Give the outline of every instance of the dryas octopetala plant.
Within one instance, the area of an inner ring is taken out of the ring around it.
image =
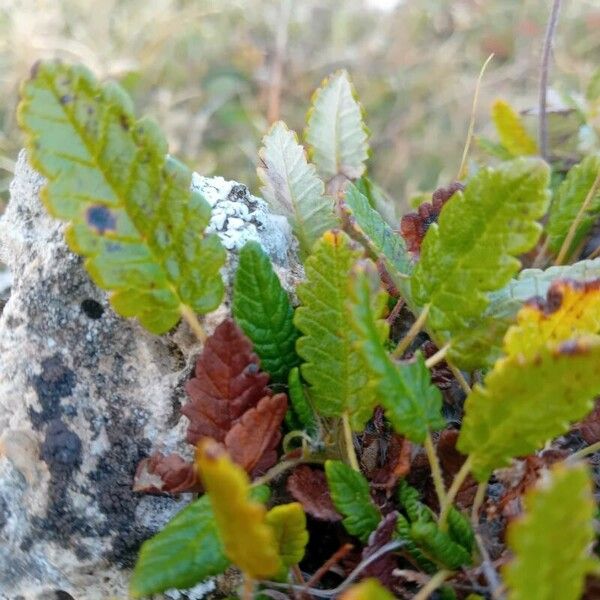
[[[305,271],[294,306],[259,243],[242,248],[233,288],[232,315],[207,337],[200,317],[218,307],[225,293],[220,274],[226,255],[216,235],[204,235],[211,209],[201,195],[190,190],[191,171],[168,155],[165,140],[155,122],[136,119],[129,98],[117,84],[99,84],[86,68],[41,62],[23,86],[18,114],[32,165],[48,179],[42,198],[51,215],[67,222],[66,239],[98,286],[109,291],[114,311],[161,335],[185,319],[203,344],[182,412],[189,419],[188,442],[195,446],[195,462],[155,453],[142,463],[131,481],[140,492],[201,494],[143,546],[130,584],[133,597],[146,597],[171,588],[186,589],[233,566],[239,570],[241,597],[380,599],[393,597],[575,599],[583,595],[586,578],[599,571],[594,554],[594,484],[582,457],[598,449],[598,438],[583,450],[576,424],[588,416],[600,391],[600,258],[579,260],[600,211],[600,155],[588,154],[569,169],[545,162],[518,114],[505,101],[494,105],[493,116],[500,137],[491,166],[474,165],[463,181],[451,183],[397,223],[388,196],[367,176],[368,132],[347,72],[340,71],[324,81],[313,97],[303,144],[282,122],[274,124],[263,140],[258,169],[262,195],[292,225]]]

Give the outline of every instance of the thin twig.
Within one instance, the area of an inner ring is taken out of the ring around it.
[[[281,0],[279,19],[276,25],[277,29],[275,44],[275,49],[273,61],[269,79],[268,101],[267,112],[267,119],[270,125],[280,118],[280,105],[283,75],[283,67],[285,59],[286,48],[288,40],[288,32],[291,13],[291,0]]]
[[[452,573],[451,571],[441,570],[435,574],[421,590],[415,595],[413,600],[427,600],[434,591],[440,587],[443,583]]]
[[[444,531],[446,527],[446,522],[450,508],[451,508],[460,489],[470,472],[472,461],[471,456],[468,456],[461,468],[454,478],[452,483],[446,495],[445,501],[441,507],[439,522],[439,527]]]
[[[431,304],[426,304],[420,314],[404,337],[400,340],[397,346],[392,353],[392,357],[397,359],[401,358],[403,354],[423,328],[428,316]]]
[[[547,253],[549,246],[550,238],[547,236],[543,244],[540,248],[532,264],[532,268],[540,268],[546,263],[547,257]]]
[[[207,336],[196,315],[192,309],[186,305],[181,304],[179,308],[180,313],[184,319],[188,324],[198,339],[203,343],[207,340]]]
[[[597,247],[596,247],[594,251],[587,257],[586,256],[586,260],[592,260],[600,256],[600,245]]]
[[[441,507],[444,503],[446,498],[446,494],[439,460],[429,431],[428,431],[426,436],[424,445],[429,462],[430,468],[435,490]]]
[[[342,420],[346,453],[350,466],[356,471],[360,473],[360,468],[354,446],[353,436],[350,424],[348,412],[344,412],[342,416]]]
[[[496,570],[493,565],[489,555],[480,535],[476,531],[475,538],[478,549],[482,559],[481,567],[486,578],[487,579],[491,589],[491,593],[493,600],[501,600],[503,597],[502,591],[503,587]]]
[[[425,361],[425,365],[427,368],[431,368],[438,364],[444,360],[452,344],[448,343],[444,346]]]
[[[242,599],[245,600],[252,600],[255,584],[254,580],[248,576],[249,575],[244,574],[243,584]]]
[[[337,550],[312,576],[306,583],[304,587],[307,589],[317,584],[322,578],[334,565],[338,563],[354,548],[353,544],[346,543]]]
[[[265,484],[278,477],[286,471],[298,465],[307,463],[310,464],[322,464],[325,459],[314,457],[302,457],[297,459],[285,460],[276,464],[263,475],[252,482],[252,486],[254,487]]]
[[[359,564],[337,588],[326,590],[311,587],[307,587],[271,581],[261,581],[260,583],[266,586],[277,589],[290,589],[304,592],[322,598],[335,598],[339,596],[369,565],[377,560],[382,556],[388,553],[396,550],[404,546],[405,542],[399,540],[395,540],[383,546],[377,551],[370,556],[359,563]]]
[[[472,141],[474,131],[476,112],[481,84],[484,73],[488,65],[494,56],[493,52],[483,64],[478,77],[474,94],[470,119],[467,136],[460,165],[456,179],[459,181],[465,177],[466,173],[466,164],[468,155]]]
[[[600,171],[599,171],[587,195],[570,227],[561,247],[558,255],[554,264],[559,265],[563,264],[576,234],[580,223],[584,215],[597,193],[600,187]]]
[[[392,325],[395,321],[403,307],[405,303],[405,301],[401,296],[394,306],[392,310],[388,316],[386,320],[387,320],[388,324]]]
[[[540,72],[539,105],[539,125],[538,130],[539,150],[543,158],[547,160],[548,146],[547,115],[547,98],[548,78],[550,62],[550,58],[552,47],[552,43],[558,21],[561,0],[554,0],[551,11],[545,35],[542,53]]]

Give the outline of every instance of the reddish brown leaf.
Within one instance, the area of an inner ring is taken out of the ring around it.
[[[149,493],[171,493],[176,494],[186,492],[200,493],[203,489],[193,464],[186,462],[179,454],[164,455],[158,451],[140,462],[137,468],[133,485],[133,491]]]
[[[362,559],[363,561],[371,556],[391,540],[394,534],[398,513],[394,511],[385,516],[381,521],[375,531],[371,533],[367,545],[362,552]],[[393,553],[387,553],[368,565],[364,571],[364,577],[375,577],[386,587],[393,589],[394,579],[393,572],[397,565],[397,561]]]
[[[300,465],[294,471],[287,480],[287,489],[294,499],[301,503],[306,513],[320,520],[333,522],[341,520],[341,516],[336,510],[332,501],[324,472],[322,470],[314,469],[306,465]]]
[[[594,409],[577,427],[579,430],[582,437],[589,445],[600,441],[600,400],[597,400]]]
[[[367,474],[374,488],[379,488],[389,490],[395,487],[399,479],[407,475],[410,469],[412,449],[410,441],[396,434],[393,434],[384,450],[382,447],[382,464]]]
[[[252,351],[252,344],[232,319],[225,319],[207,340],[202,353],[195,364],[195,376],[188,381],[185,388],[190,400],[181,410],[190,420],[186,438],[188,442],[195,445],[202,437],[210,437],[222,442],[230,429],[245,412],[256,405],[258,401],[269,393],[265,387],[269,378],[268,374],[259,371],[259,359]]]
[[[429,227],[432,223],[436,222],[444,205],[452,196],[456,191],[463,190],[464,186],[460,182],[455,182],[447,186],[436,190],[433,194],[431,203],[426,202],[420,205],[416,212],[409,213],[403,216],[401,220],[400,229],[401,234],[405,240],[409,251],[418,256],[420,252],[421,244]]]
[[[450,389],[454,380],[454,376],[446,361],[442,361],[430,368],[432,381],[439,389],[444,390]],[[426,359],[434,355],[438,350],[437,346],[432,341],[425,341],[420,348],[420,349]]]
[[[232,459],[240,465],[249,473],[255,474],[265,471],[276,462],[277,458],[276,450],[281,438],[280,428],[287,409],[287,399],[285,394],[280,393],[273,396],[265,396],[258,402],[257,406],[246,411],[240,419],[225,436],[225,445]]]
[[[466,460],[466,456],[462,454],[456,449],[456,445],[459,434],[458,430],[448,429],[441,432],[438,440],[437,451],[440,461],[446,485],[450,486],[454,478]],[[477,483],[470,474],[462,484],[456,498],[457,505],[462,508],[468,508],[472,505],[477,489]]]

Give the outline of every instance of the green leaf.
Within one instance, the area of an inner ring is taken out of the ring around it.
[[[305,138],[310,147],[309,154],[323,180],[328,181],[337,175],[342,175],[351,180],[359,178],[365,171],[365,162],[368,157],[368,131],[363,122],[361,106],[358,102],[348,74],[344,69],[324,80],[320,88],[315,91],[312,100],[312,106],[308,114]]]
[[[514,355],[500,359],[484,381],[484,386],[476,385],[465,402],[465,415],[457,447],[459,451],[470,456],[474,476],[481,482],[487,481],[493,470],[508,465],[513,457],[531,454],[542,447],[546,441],[567,432],[571,423],[580,420],[592,409],[594,397],[600,393],[600,336],[586,336],[554,346],[549,345],[530,358]]]
[[[600,100],[600,68],[597,68],[593,74],[588,84],[586,91],[586,99],[590,102],[595,102]]]
[[[470,553],[457,543],[455,543],[449,535],[441,531],[435,523],[419,521],[411,525],[411,535],[414,540],[425,552],[430,557],[435,561],[443,566],[452,570],[456,570],[463,565],[468,565],[472,563]]]
[[[286,421],[291,429],[300,429],[305,431],[310,435],[316,435],[318,428],[318,422],[311,405],[305,393],[304,386],[301,380],[299,369],[296,367],[290,371],[288,382],[288,395],[290,403],[286,417]]]
[[[566,237],[573,222],[577,216],[600,171],[600,155],[594,154],[585,158],[579,164],[572,167],[558,189],[551,205],[546,229],[548,237],[549,248],[554,254],[558,253]],[[591,229],[594,223],[600,214],[600,192],[598,192],[592,200],[577,227],[575,235],[565,258],[570,257]]]
[[[143,543],[130,583],[130,593],[137,598],[159,593],[170,588],[183,589],[189,588],[208,577],[224,572],[231,562],[226,558],[219,536],[211,505],[208,496],[204,496],[182,510],[156,535]]]
[[[475,542],[475,535],[470,521],[466,516],[454,507],[451,507],[448,513],[448,532],[453,541],[461,545],[470,554],[473,550]]]
[[[394,596],[374,578],[368,578],[352,586],[340,597],[340,600],[393,600]]]
[[[274,124],[263,140],[263,146],[259,153],[260,165],[257,170],[258,176],[262,184],[261,193],[274,212],[286,216],[299,242],[301,253],[305,256],[309,254],[315,242],[327,230],[337,226],[338,220],[334,213],[333,199],[325,195],[324,185],[315,172],[315,167],[307,162],[303,147],[299,144],[295,133],[289,130],[285,124],[281,121]]]
[[[435,519],[430,509],[420,501],[420,493],[413,487],[408,484],[403,478],[398,484],[397,493],[398,501],[400,505],[406,513],[411,523],[418,522],[431,522]]]
[[[525,127],[519,114],[506,102],[502,100],[497,100],[492,107],[492,118],[502,144],[507,149],[511,155],[516,156],[533,155],[538,154],[537,144]]]
[[[358,179],[354,184],[360,193],[364,195],[368,200],[369,204],[383,219],[390,227],[397,227],[398,219],[396,212],[396,206],[394,202],[382,188],[365,175]]]
[[[402,514],[398,514],[395,531],[395,536],[404,542],[403,549],[412,557],[419,567],[421,569],[427,573],[431,574],[437,572],[437,566],[426,557],[417,545],[411,534],[411,523]]]
[[[331,497],[336,508],[344,517],[343,523],[348,533],[357,537],[365,544],[371,532],[375,530],[380,521],[381,515],[371,499],[369,491],[369,484],[362,474],[354,470],[340,461],[327,460],[325,464],[325,470]]]
[[[591,550],[595,541],[594,523],[595,507],[592,482],[587,469],[582,463],[568,468],[557,463],[536,488],[526,493],[524,501],[525,508],[523,516],[509,525],[507,536],[508,545],[515,557],[503,570],[504,579],[509,590],[508,600],[577,600],[583,596],[586,575],[598,572],[598,560],[592,557]]]
[[[261,361],[261,367],[271,375],[272,382],[286,383],[290,369],[299,364],[299,359],[295,351],[295,343],[299,334],[293,323],[294,312],[287,293],[282,287],[278,277],[274,271],[269,258],[256,241],[250,241],[241,249],[233,290],[233,314],[237,322],[252,342],[255,350]]]
[[[306,516],[300,503],[295,502],[276,506],[269,511],[266,516],[266,522],[271,526],[274,531],[282,561],[285,567],[291,567],[299,563],[304,556],[306,544],[308,543],[309,535],[306,529]]]
[[[411,303],[410,286],[410,281],[407,277],[413,271],[413,265],[402,237],[393,231],[376,210],[371,207],[367,198],[354,185],[350,185],[340,206],[345,215],[351,234],[364,244],[370,255],[374,260],[381,259],[394,284],[402,294],[409,304]]]
[[[111,292],[111,304],[124,317],[136,317],[152,333],[164,333],[176,324],[183,312],[207,313],[220,305],[224,290],[219,271],[225,260],[225,252],[216,236],[202,234],[210,219],[210,207],[199,193],[190,191],[191,172],[178,162],[166,158],[167,144],[154,122],[135,119],[127,95],[116,84],[100,86],[86,69],[53,63],[41,63],[22,87],[18,118],[27,140],[27,147],[32,165],[49,180],[41,196],[51,214],[69,223],[65,237],[71,249],[86,258],[85,265],[96,284]]]
[[[547,205],[549,172],[547,165],[542,160],[521,158],[501,165],[498,169],[481,169],[468,183],[464,193],[458,192],[446,203],[437,223],[429,227],[421,248],[421,257],[412,276],[412,290],[415,301],[422,306],[431,302],[428,324],[439,347],[453,338],[469,334],[481,318],[489,304],[487,293],[503,287],[520,268],[520,263],[516,256],[531,249],[537,242],[541,229],[536,220],[544,214]],[[480,357],[475,353],[468,353],[468,344],[461,353],[451,350],[452,357],[459,367],[472,368],[480,366]]]
[[[307,259],[305,266],[307,281],[298,286],[297,293],[302,305],[296,310],[294,322],[303,335],[297,342],[297,352],[306,361],[301,367],[302,375],[310,385],[310,398],[319,415],[334,417],[348,411],[352,428],[360,431],[372,413],[376,399],[373,388],[368,385],[368,376],[362,354],[356,346],[356,335],[350,324],[352,319],[351,310],[347,304],[350,270],[362,253],[342,231],[329,231],[315,245],[313,254]],[[371,309],[381,314],[384,307],[384,298],[377,296],[371,300]]]
[[[378,304],[372,301],[380,293],[378,274],[372,263],[361,263],[355,268],[350,293],[352,312],[351,326],[357,331],[358,345],[363,353],[369,375],[369,386],[376,386],[378,402],[384,407],[386,415],[395,430],[416,443],[423,443],[428,431],[443,428],[446,423],[441,414],[442,398],[439,389],[432,384],[429,371],[420,352],[416,353],[413,360],[400,363],[393,361],[388,354],[384,345],[389,327],[387,323],[379,318],[381,313],[374,309]]]

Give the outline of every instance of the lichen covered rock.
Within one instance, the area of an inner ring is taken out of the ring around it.
[[[44,179],[28,166],[25,154],[21,152],[11,188],[11,200],[0,222],[0,259],[7,264],[13,276],[12,291],[0,317],[0,599],[71,598],[82,600],[126,596],[128,572],[135,560],[139,544],[163,526],[189,499],[137,495],[130,490],[137,463],[153,450],[186,452],[183,436],[185,422],[179,416],[184,384],[199,346],[184,324],[161,338],[145,332],[135,321],[122,319],[112,311],[105,293],[92,284],[79,259],[64,245],[63,225],[48,216],[38,198]],[[194,182],[215,208],[211,225],[233,255],[247,239],[257,239],[271,255],[288,287],[299,274],[290,230],[279,218],[270,215],[263,200],[252,197],[243,185],[194,175]],[[209,333],[227,311],[227,302],[204,322]]]

